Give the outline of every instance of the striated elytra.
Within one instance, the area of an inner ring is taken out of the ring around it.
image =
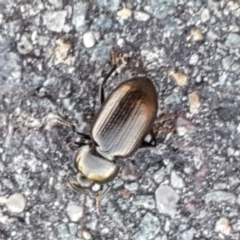
[[[157,92],[151,80],[146,77],[137,77],[125,81],[115,88],[109,96],[104,101],[103,82],[100,88],[100,101],[102,105],[91,128],[91,135],[89,138],[93,142],[93,146],[85,145],[78,150],[74,158],[75,166],[78,172],[77,176],[68,180],[72,188],[78,191],[84,188],[91,186],[93,182],[102,183],[110,182],[117,174],[120,168],[113,161],[118,157],[125,157],[131,155],[140,147],[153,146],[156,144],[155,139],[152,133],[152,126],[155,119],[158,107],[157,100]],[[144,139],[148,134],[151,134],[151,142],[145,142]],[[84,133],[83,137],[87,137]]]

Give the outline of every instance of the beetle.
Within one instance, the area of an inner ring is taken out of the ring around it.
[[[105,184],[115,178],[119,171],[119,166],[115,164],[115,160],[120,157],[127,157],[133,154],[138,148],[157,145],[153,134],[152,127],[154,121],[158,110],[157,92],[151,80],[146,77],[137,77],[124,81],[111,92],[105,100],[103,87],[107,79],[111,75],[111,71],[99,87],[99,95],[101,107],[92,125],[90,136],[84,134],[80,134],[85,138],[91,141],[91,144],[82,146],[76,153],[74,157],[74,164],[77,172],[76,176],[69,179],[69,183],[72,188],[77,191],[91,187],[93,183]],[[147,142],[145,139],[149,133],[152,139]]]

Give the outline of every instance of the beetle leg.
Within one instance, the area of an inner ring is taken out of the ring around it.
[[[163,132],[163,131],[168,133],[175,132],[176,130],[176,122],[177,118],[183,113],[172,113],[168,112],[165,110],[158,116],[154,124],[153,130],[155,135],[158,135],[159,132]]]
[[[58,124],[61,124],[69,127],[74,130],[75,130],[75,126],[74,123],[71,122],[57,115],[51,113],[49,114],[45,117],[44,116],[43,123],[43,127],[46,129],[50,129],[54,126]]]
[[[81,173],[76,173],[78,174],[74,177],[70,177],[68,180],[68,182],[71,188],[77,192],[82,192],[86,189],[90,188],[93,184],[94,183],[90,181],[85,178]]]
[[[67,147],[74,146],[78,147],[79,148],[90,143],[91,141],[91,139],[89,135],[87,134],[75,131],[75,133],[79,135],[80,137],[80,139],[73,139],[73,137],[69,136],[68,135],[65,139],[65,144]]]
[[[103,87],[106,82],[108,79],[116,69],[118,64],[121,62],[123,62],[124,59],[121,53],[117,52],[116,52],[112,49],[111,53],[112,63],[113,67],[112,68],[109,72],[103,79],[100,85],[99,90],[99,97],[100,105],[102,105],[105,99]]]
[[[101,213],[101,208],[100,203],[103,198],[104,198],[111,188],[109,187],[108,187],[100,193],[96,198],[95,201],[96,199],[96,204],[97,214],[100,215]]]
[[[105,99],[104,91],[103,87],[105,83],[115,70],[117,66],[118,65],[113,65],[112,69],[111,69],[107,75],[105,77],[101,83],[99,89],[99,97],[100,105],[102,105]]]

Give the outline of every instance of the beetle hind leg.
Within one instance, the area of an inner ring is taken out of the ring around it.
[[[184,114],[182,113],[171,113],[165,110],[156,118],[153,129],[155,135],[157,135],[161,132],[172,133],[176,132],[176,122],[178,117]]]

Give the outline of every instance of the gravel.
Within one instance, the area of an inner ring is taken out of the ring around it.
[[[239,218],[240,190],[239,160],[240,134],[239,59],[240,39],[239,26],[240,6],[238,1],[193,1],[157,0],[141,1],[97,0],[65,1],[61,0],[29,1],[2,0],[1,4],[0,17],[0,184],[0,238],[5,240],[60,239],[72,240],[79,239],[103,239],[126,240],[138,239],[159,240],[222,239],[239,240],[240,224]],[[121,168],[117,177],[103,186],[96,184],[89,190],[78,193],[69,189],[68,180],[74,173],[73,156],[78,147],[68,142],[81,140],[71,127],[60,123],[64,119],[74,123],[79,132],[88,133],[100,106],[98,99],[98,85],[112,67],[111,58],[112,51],[121,53],[126,63],[120,64],[105,85],[106,97],[121,82],[134,76],[147,76],[153,81],[158,93],[159,112],[154,127],[157,147],[139,149],[134,155],[116,161]],[[107,188],[108,190],[97,206],[96,197]]]

